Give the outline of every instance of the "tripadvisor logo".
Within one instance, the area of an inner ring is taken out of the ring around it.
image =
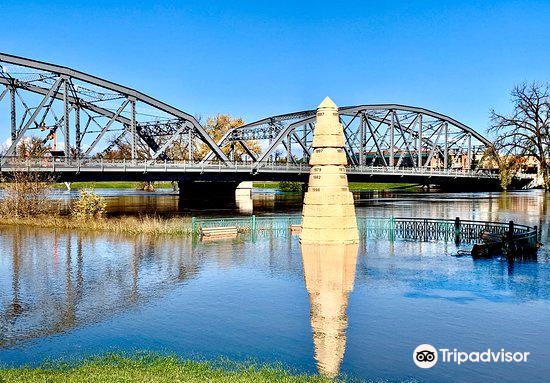
[[[421,368],[430,368],[434,366],[437,362],[438,358],[437,350],[431,345],[427,344],[421,344],[414,350],[413,355],[413,359],[416,365]]]
[[[427,344],[421,344],[413,351],[413,360],[416,365],[421,368],[431,368],[437,363],[440,355],[442,363],[455,363],[459,365],[466,362],[475,363],[515,363],[526,363],[531,352],[512,352],[501,349],[497,352],[490,349],[480,352],[476,351],[472,352],[463,352],[456,349],[452,350],[444,348],[437,349],[431,345]]]

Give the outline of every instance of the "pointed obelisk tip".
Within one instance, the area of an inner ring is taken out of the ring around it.
[[[337,107],[335,103],[327,96],[321,103],[320,105],[319,103],[318,109],[323,108],[332,108],[337,109]]]

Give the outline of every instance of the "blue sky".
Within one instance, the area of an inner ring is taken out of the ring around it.
[[[195,115],[207,116],[220,112],[240,116],[248,122],[269,115],[313,108],[328,94],[339,105],[378,103],[398,103],[425,107],[451,116],[482,132],[487,128],[490,107],[502,111],[509,110],[510,89],[520,81],[550,81],[550,29],[547,24],[550,13],[550,1],[392,1],[302,2],[294,1],[162,2],[136,1],[19,1],[3,0],[2,5],[1,42],[0,51],[72,67],[140,90]],[[7,137],[5,126],[0,134]]]

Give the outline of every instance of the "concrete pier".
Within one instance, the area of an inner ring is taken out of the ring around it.
[[[179,187],[180,205],[183,207],[235,207],[235,191],[239,183],[230,181],[226,182],[211,182],[189,181],[181,181],[177,183]]]
[[[239,183],[235,191],[235,200],[237,207],[241,213],[253,213],[253,197],[252,199],[253,181],[246,181]]]
[[[244,182],[226,181],[222,182],[214,181],[180,181],[178,184],[180,199],[180,206],[184,208],[203,207],[208,207],[221,208],[225,207],[232,208],[236,207],[243,213],[253,213],[253,202],[252,198],[253,182],[249,181]]]

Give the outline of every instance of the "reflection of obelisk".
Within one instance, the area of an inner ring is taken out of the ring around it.
[[[310,311],[316,362],[320,374],[332,378],[338,375],[340,365],[345,352],[347,320],[346,312],[349,292],[353,289],[358,248],[358,244],[324,245],[315,245],[301,244],[304,275],[307,289],[310,299]]]
[[[333,101],[328,97],[318,106],[312,146],[313,153],[310,159],[311,166],[308,189],[305,195],[302,216],[302,232],[300,238],[301,243],[358,243],[358,232],[352,193],[349,190],[345,167],[347,160],[344,150],[344,135],[337,108]]]

